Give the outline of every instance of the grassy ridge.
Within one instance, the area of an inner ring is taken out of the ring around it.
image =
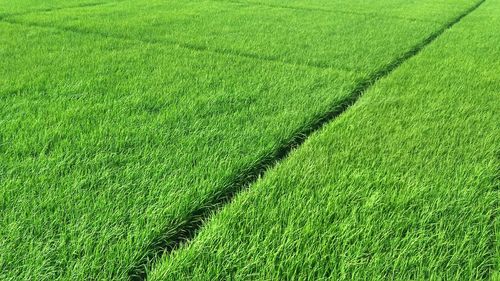
[[[358,72],[285,64],[220,52],[143,40],[138,34],[152,29],[129,28],[126,17],[110,32],[117,36],[102,36],[108,22],[114,22],[112,14],[86,21],[94,29],[64,28],[66,21],[61,15],[71,10],[61,10],[5,19],[16,23],[0,23],[0,123],[2,127],[0,134],[0,249],[0,280],[31,279],[34,275],[40,280],[69,279],[125,279],[129,268],[145,254],[152,240],[186,220],[191,211],[205,205],[237,175],[273,151],[302,127],[344,99],[376,63],[388,63],[396,56],[417,43],[432,25],[393,20],[401,31],[387,34],[388,20],[382,20],[380,26],[370,25],[370,38],[376,38],[385,48],[372,53],[361,47],[350,50],[354,55],[332,59],[336,65],[345,66],[352,57],[366,56],[366,60],[358,62]],[[142,3],[143,8],[164,15],[166,6]],[[352,32],[336,38],[344,44],[358,40]],[[79,13],[97,6],[73,10],[73,17],[81,19]],[[330,26],[332,33],[340,33],[345,25]],[[229,19],[242,12],[235,7],[233,12],[223,16]],[[357,22],[363,21],[353,16],[342,20]],[[406,30],[419,36],[400,36]],[[58,24],[43,22],[55,18]],[[231,40],[231,31],[222,34]],[[272,39],[262,36],[260,43]],[[141,9],[134,11],[139,15],[145,15]],[[202,30],[192,36],[202,36]],[[272,51],[280,48],[270,45]],[[174,23],[161,22],[161,26]]]
[[[500,40],[497,34],[500,27],[500,1],[487,1],[482,6],[389,76],[378,83],[342,116],[309,139],[303,146],[210,220],[191,244],[167,257],[149,276],[149,280],[221,280],[228,279],[293,280],[301,278],[315,280],[329,279],[362,280],[382,279],[401,280],[486,280],[499,267],[499,224],[498,155],[500,139],[500,81],[498,75],[500,71]]]

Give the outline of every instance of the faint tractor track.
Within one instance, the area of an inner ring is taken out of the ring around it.
[[[413,22],[417,22],[430,23],[430,22],[437,23],[441,22],[427,20],[416,18],[404,17],[392,15],[382,15],[377,13],[373,13],[357,11],[351,11],[336,9],[335,10],[316,7],[303,7],[291,5],[282,5],[278,4],[266,3],[258,1],[252,1],[230,0],[212,0],[210,1],[225,3],[231,3],[243,5],[248,6],[261,6],[279,9],[284,9],[301,11],[318,12],[334,14],[338,14],[360,16],[368,17],[385,18],[393,19],[402,20]]]
[[[223,49],[189,43],[176,41],[165,38],[161,39],[140,39],[124,35],[108,33],[104,31],[92,30],[88,30],[72,27],[56,26],[38,23],[26,22],[11,18],[12,15],[2,18],[0,15],[0,21],[11,24],[37,28],[43,28],[84,35],[90,35],[124,41],[145,43],[143,44],[159,45],[163,46],[168,45],[192,51],[199,52],[244,58],[249,59],[294,66],[300,66],[321,69],[334,69],[349,72],[355,70],[343,67],[335,66],[324,63],[307,61],[296,61],[283,59],[278,56],[271,56],[248,52],[230,49]]]
[[[99,6],[108,4],[112,3],[116,3],[114,2],[94,2],[92,3],[85,3],[77,5],[71,6],[56,7],[48,8],[44,8],[32,10],[30,10],[23,12],[10,13],[0,14],[0,20],[4,21],[8,21],[4,19],[6,19],[10,17],[17,16],[32,14],[49,12],[63,10],[68,10],[80,8],[91,7]]]

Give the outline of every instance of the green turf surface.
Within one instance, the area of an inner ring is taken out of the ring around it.
[[[363,2],[342,1],[337,3],[353,13],[332,16],[322,11],[280,8],[269,5],[246,5],[216,1],[103,1],[102,5],[89,1],[33,1],[0,2],[10,8],[1,10],[0,37],[0,247],[0,280],[105,280],[126,279],[128,272],[150,249],[150,242],[188,220],[192,211],[206,205],[244,171],[267,157],[309,124],[346,98],[357,84],[376,70],[390,63],[472,5],[474,1],[446,2],[414,2],[411,7],[417,11],[430,5],[438,10],[432,19],[416,16],[418,21],[386,7],[401,5],[400,1],[385,0],[385,9],[376,2],[369,2],[364,8],[377,11],[377,16],[358,14],[355,4]]]
[[[0,48],[4,61],[1,65],[0,119],[2,126],[0,207],[2,215],[0,231],[2,279],[28,279],[33,276],[49,280],[59,277],[73,279],[125,277],[128,269],[144,252],[148,243],[162,231],[183,221],[190,211],[204,204],[235,175],[271,151],[303,125],[347,95],[357,75],[333,70],[319,70],[269,63],[256,63],[250,59],[213,55],[176,48],[109,40],[99,37],[2,24],[0,38],[9,38]]]
[[[349,71],[353,70],[367,74],[380,68],[412,46],[408,42],[419,42],[443,24],[430,21],[416,21],[388,17],[380,10],[380,16],[349,14],[337,14],[331,15],[322,11],[286,9],[259,5],[242,5],[237,3],[214,1],[167,1],[156,0],[148,1],[121,2],[111,5],[62,10],[14,17],[8,20],[25,22],[40,25],[48,25],[85,33],[98,33],[102,35],[182,46],[197,50],[204,50],[219,53],[228,53],[261,60],[272,60],[281,61],[291,64],[301,64],[322,68],[331,66],[335,68]],[[456,16],[455,8],[443,7],[435,18],[447,21]],[[460,6],[464,11],[468,6],[464,4]],[[470,5],[472,1],[466,1]]]
[[[500,138],[500,36],[500,1],[486,1],[483,5],[390,75],[377,83],[347,112],[308,139],[305,144],[211,219],[192,242],[164,259],[149,276],[149,280],[454,280],[478,280],[498,277],[499,255],[499,223],[498,157]]]

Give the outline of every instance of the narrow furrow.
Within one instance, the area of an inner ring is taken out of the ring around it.
[[[274,152],[261,159],[257,163],[238,174],[218,193],[213,195],[204,205],[187,216],[184,222],[175,229],[166,229],[161,236],[156,238],[145,252],[144,258],[138,261],[129,272],[130,280],[146,280],[148,271],[152,269],[155,263],[162,255],[166,255],[174,251],[181,245],[195,239],[196,235],[210,217],[224,206],[230,203],[235,196],[249,187],[258,179],[263,176],[266,172],[288,156],[291,151],[297,148],[312,134],[317,131],[343,113],[352,105],[378,80],[387,76],[405,62],[418,54],[447,30],[452,27],[483,4],[486,0],[481,0],[454,19],[432,34],[395,60],[357,84],[348,97],[342,102],[333,106],[330,111],[310,121],[308,125],[297,131],[292,138],[285,142]]]

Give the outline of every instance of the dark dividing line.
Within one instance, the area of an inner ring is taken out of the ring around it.
[[[333,65],[326,63],[306,61],[297,61],[281,59],[277,56],[268,56],[260,54],[240,51],[232,49],[222,49],[182,42],[166,39],[142,39],[92,30],[84,30],[72,27],[55,26],[37,23],[32,23],[6,18],[8,17],[2,18],[0,15],[0,20],[7,23],[20,25],[30,27],[44,28],[80,34],[83,35],[91,35],[124,41],[139,42],[146,44],[159,45],[165,45],[165,44],[193,51],[227,56],[231,56],[262,61],[294,66],[300,66],[319,69],[332,69],[350,72],[356,70],[345,67]]]
[[[104,5],[110,3],[114,3],[112,2],[96,2],[92,3],[86,3],[78,5],[70,6],[57,7],[40,9],[17,14],[15,15],[23,15],[35,13],[43,13],[57,11],[63,10],[67,10],[81,8],[92,7]]]
[[[349,15],[357,15],[370,17],[385,18],[389,18],[410,21],[415,21],[427,23],[431,22],[440,23],[435,21],[429,21],[416,18],[412,18],[402,17],[391,15],[382,15],[375,13],[369,13],[352,11],[340,10],[336,10],[313,7],[305,7],[286,5],[272,4],[268,3],[248,1],[228,0],[211,0],[213,1],[225,3],[232,3],[244,5],[249,6],[261,6],[273,8],[285,9],[301,11],[321,12],[326,13],[331,13]]]
[[[93,3],[87,3],[71,6],[56,7],[39,9],[26,11],[25,12],[9,13],[1,15],[0,16],[0,20],[3,20],[10,17],[27,15],[31,14],[42,13],[57,11],[63,10],[67,10],[81,8],[92,7],[99,6],[111,3],[115,3],[113,2],[95,2]]]
[[[291,151],[303,144],[311,134],[317,131],[343,113],[361,97],[374,83],[390,74],[405,62],[418,54],[447,30],[478,8],[485,0],[480,1],[422,41],[403,54],[397,59],[358,83],[348,97],[339,104],[335,105],[327,112],[311,121],[300,129],[288,140],[282,143],[277,150],[272,152],[259,160],[256,164],[236,174],[221,191],[215,194],[201,207],[188,214],[177,226],[168,228],[154,240],[150,244],[144,251],[143,259],[138,260],[128,272],[129,279],[133,281],[142,281],[146,279],[148,271],[152,269],[157,260],[162,256],[170,253],[177,249],[183,244],[193,240],[206,221],[229,202],[240,192],[246,189],[269,170],[289,155]]]

